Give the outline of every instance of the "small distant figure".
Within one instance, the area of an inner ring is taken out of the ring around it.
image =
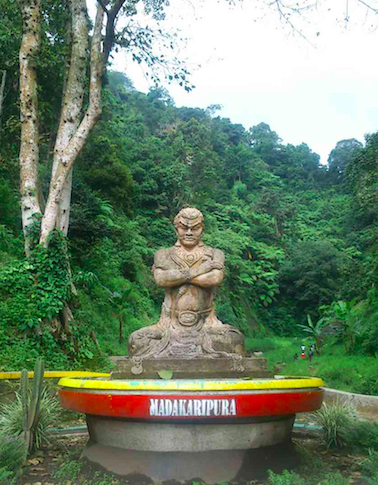
[[[313,355],[313,349],[311,345],[309,352],[308,353],[308,358],[310,362],[311,362]]]
[[[305,345],[301,345],[301,358],[304,359],[305,359],[306,355],[305,354]]]
[[[296,361],[298,360],[298,355],[296,352],[293,357],[293,360]]]
[[[318,350],[315,345],[316,344],[311,344],[310,350],[312,351],[312,355],[316,354],[315,353],[315,351],[318,355],[319,354]]]

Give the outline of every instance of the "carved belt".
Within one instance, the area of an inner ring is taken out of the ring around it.
[[[171,308],[167,307],[167,305],[163,303],[162,305],[163,313],[165,317],[172,317],[173,313],[177,318],[180,324],[184,326],[192,326],[196,324],[201,317],[206,316],[213,310],[213,307],[200,311],[195,311],[187,310],[179,311],[177,310],[173,312]]]
[[[208,308],[208,309],[200,311],[193,311],[187,310],[179,311],[175,310],[175,314],[178,319],[179,323],[184,326],[192,326],[196,324],[200,318],[201,317],[206,316],[211,312],[212,308]]]

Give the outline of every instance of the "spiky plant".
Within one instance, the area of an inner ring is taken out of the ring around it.
[[[29,449],[38,449],[44,443],[48,442],[48,428],[55,424],[58,418],[60,411],[60,405],[56,398],[50,396],[47,387],[42,391],[39,403],[39,408],[38,421],[36,422],[31,435],[31,441],[29,445]],[[2,406],[0,410],[0,432],[6,436],[15,437],[24,437],[24,428],[25,414],[21,394],[16,391],[16,398],[14,402]]]
[[[358,414],[355,407],[345,402],[340,403],[338,402],[334,404],[323,403],[320,409],[311,415],[315,422],[322,427],[323,437],[324,442],[328,448],[340,448],[346,445],[350,431],[358,419]]]

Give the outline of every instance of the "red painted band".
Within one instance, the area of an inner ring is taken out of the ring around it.
[[[105,416],[144,419],[177,419],[181,420],[190,419],[235,417],[240,418],[259,416],[272,416],[294,414],[301,412],[313,411],[320,408],[323,397],[323,390],[318,388],[311,390],[295,390],[277,393],[271,390],[267,393],[229,394],[194,394],[190,395],[186,393],[148,394],[114,394],[110,393],[82,392],[76,389],[63,388],[59,390],[59,396],[62,407],[81,413]]]

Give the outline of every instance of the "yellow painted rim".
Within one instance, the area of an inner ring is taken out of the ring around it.
[[[216,380],[124,380],[82,380],[70,378],[61,378],[58,384],[62,387],[81,389],[111,390],[140,391],[212,391],[247,390],[315,388],[324,386],[323,380],[315,377],[295,377],[275,376],[274,378],[264,379],[256,379],[246,380],[242,379]]]
[[[71,378],[90,377],[110,377],[110,373],[104,373],[84,371],[44,371],[44,378],[60,378],[67,377]],[[21,375],[21,372],[17,371],[13,372],[0,372],[0,380],[6,380],[19,379]],[[34,372],[28,372],[29,379],[34,376]]]

